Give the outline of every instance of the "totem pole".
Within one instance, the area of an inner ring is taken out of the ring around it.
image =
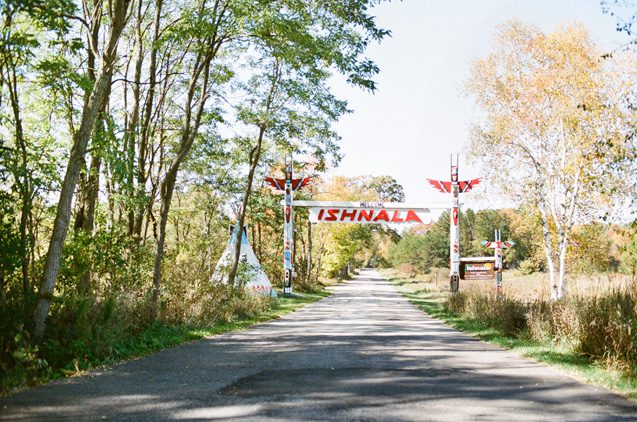
[[[460,240],[459,215],[459,193],[467,192],[480,182],[479,178],[466,181],[458,181],[458,156],[456,155],[454,165],[454,158],[452,154],[451,159],[451,182],[427,179],[430,184],[441,192],[446,193],[452,193],[452,202],[450,212],[450,287],[452,292],[457,292],[459,288]]]
[[[284,246],[283,263],[284,269],[283,294],[288,295],[292,294],[292,285],[294,274],[293,252],[294,248],[293,205],[293,192],[300,189],[308,184],[312,178],[305,178],[293,179],[293,163],[291,159],[286,161],[285,174],[285,179],[277,179],[266,176],[265,181],[271,186],[280,191],[284,191]]]
[[[483,246],[488,247],[494,249],[495,264],[496,276],[496,296],[498,300],[502,300],[502,292],[503,286],[502,275],[503,267],[502,248],[509,248],[516,244],[514,241],[508,241],[502,242],[500,230],[496,229],[494,233],[494,241],[483,241],[482,244]]]

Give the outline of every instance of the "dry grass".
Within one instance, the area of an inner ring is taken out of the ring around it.
[[[394,282],[415,294],[437,291],[445,298],[441,303],[444,311],[495,329],[505,337],[526,339],[556,343],[568,344],[574,353],[623,373],[632,378],[637,377],[637,285],[629,277],[616,274],[572,277],[570,294],[566,300],[555,302],[549,300],[548,280],[545,274],[521,275],[513,271],[504,274],[505,297],[499,301],[495,296],[495,283],[491,281],[461,281],[459,294],[449,295],[444,292],[449,290],[446,278],[446,270],[438,269],[433,274],[406,278],[396,271],[387,272],[388,277],[400,279]],[[444,274],[443,282],[439,281]]]
[[[607,274],[594,274],[590,275],[580,274],[569,275],[567,289],[569,297],[575,298],[598,297],[617,291],[624,292],[631,287],[632,281],[630,276],[614,273]],[[545,273],[537,273],[525,275],[516,270],[508,270],[503,273],[503,288],[505,296],[522,300],[549,299],[550,295],[549,276]],[[482,294],[495,294],[495,280],[462,280],[460,284],[461,292],[474,292]]]

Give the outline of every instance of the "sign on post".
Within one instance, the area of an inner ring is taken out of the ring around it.
[[[495,267],[495,261],[494,257],[473,257],[471,258],[461,258],[460,275],[460,280],[493,280],[496,274]]]
[[[483,246],[494,249],[494,261],[496,273],[496,295],[499,300],[502,299],[503,282],[502,277],[503,265],[502,248],[509,248],[515,245],[515,242],[511,241],[501,241],[501,235],[500,230],[496,229],[494,232],[494,241],[483,241],[482,244]]]
[[[450,217],[450,288],[452,292],[457,292],[459,288],[460,270],[460,238],[459,215],[460,205],[459,198],[459,194],[470,191],[476,185],[480,183],[480,178],[463,181],[459,181],[458,172],[459,162],[456,154],[455,165],[452,154],[451,161],[451,181],[444,181],[427,179],[428,183],[441,192],[446,193],[451,193],[452,197]]]
[[[292,294],[292,285],[295,272],[293,259],[294,253],[294,243],[293,210],[292,206],[293,198],[293,192],[302,188],[311,182],[311,178],[293,178],[293,163],[291,159],[286,162],[285,175],[285,179],[279,179],[270,177],[266,177],[264,181],[277,190],[284,192],[284,199],[283,203],[284,209],[284,243],[283,264],[284,268],[283,291],[284,295],[288,295]]]
[[[307,201],[294,201],[293,206],[309,207],[309,218],[312,223],[364,223],[406,224],[428,224],[432,222],[431,208],[441,208],[441,205],[399,203],[383,202],[329,202]]]

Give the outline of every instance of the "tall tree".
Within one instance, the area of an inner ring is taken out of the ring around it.
[[[252,180],[260,160],[263,141],[266,136],[287,152],[301,153],[310,151],[322,161],[327,157],[336,155],[337,147],[335,142],[338,138],[331,127],[332,123],[347,111],[346,103],[335,98],[329,89],[327,81],[333,70],[345,75],[351,84],[374,91],[375,87],[372,77],[378,72],[377,66],[363,55],[370,42],[379,41],[389,33],[385,30],[377,27],[372,17],[368,15],[368,8],[376,2],[367,0],[350,1],[341,0],[332,2],[309,2],[286,1],[284,7],[279,3],[271,3],[263,6],[250,22],[249,32],[254,38],[254,46],[257,60],[249,60],[252,67],[256,68],[255,76],[244,86],[248,99],[239,105],[238,117],[241,123],[256,127],[255,141],[249,155],[250,161],[248,179],[239,214],[239,225],[243,224],[252,187]],[[229,282],[233,283],[239,263],[240,239],[236,243],[234,256],[229,275]]]
[[[34,242],[32,207],[41,181],[39,177],[43,169],[49,170],[40,159],[41,150],[26,127],[24,110],[28,105],[25,99],[29,90],[27,81],[28,77],[34,75],[37,67],[32,64],[38,59],[35,55],[47,52],[49,41],[45,35],[48,31],[63,40],[70,27],[68,20],[60,17],[73,12],[76,8],[72,2],[65,0],[51,4],[39,4],[32,2],[5,2],[0,9],[0,119],[12,133],[13,143],[12,147],[3,149],[2,153],[9,159],[5,162],[13,177],[13,185],[17,190],[20,215],[18,220],[19,234],[18,254],[20,258],[22,289],[25,300],[31,292],[31,284],[29,278],[29,270],[31,251]],[[8,103],[9,115],[5,117],[1,111],[3,103]],[[58,44],[69,47],[64,40]]]
[[[475,128],[471,146],[473,154],[482,161],[488,178],[499,187],[504,194],[522,203],[528,203],[536,207],[541,215],[545,254],[553,300],[561,299],[566,295],[567,251],[572,228],[579,218],[600,217],[600,212],[613,206],[613,200],[624,197],[631,189],[629,176],[635,153],[633,140],[636,111],[629,98],[635,98],[635,57],[631,53],[606,55],[592,43],[586,30],[579,24],[565,24],[549,35],[519,22],[509,22],[500,28],[495,38],[494,52],[474,64],[468,88],[483,112],[482,118]]]
[[[87,148],[98,114],[107,98],[110,87],[114,64],[118,58],[117,49],[120,37],[128,19],[128,13],[131,0],[114,0],[106,6],[100,1],[96,2],[90,10],[90,19],[108,19],[109,28],[101,55],[101,61],[95,80],[83,109],[79,128],[75,134],[71,151],[63,182],[53,227],[53,231],[47,254],[43,277],[38,292],[38,296],[34,313],[34,335],[39,338],[43,336],[45,328],[45,323],[54,289],[65,239],[67,234],[71,215],[72,202],[79,175]],[[93,44],[92,49],[98,51],[99,46]]]
[[[181,21],[177,23],[167,35],[180,43],[187,52],[183,66],[187,69],[188,76],[183,82],[186,90],[183,100],[183,111],[174,158],[167,168],[160,186],[160,199],[159,232],[157,240],[153,276],[152,314],[155,319],[158,315],[159,300],[162,272],[162,261],[164,254],[168,217],[177,178],[181,165],[186,159],[199,133],[203,121],[215,120],[213,111],[204,116],[214,83],[219,84],[227,80],[230,75],[225,66],[214,67],[214,62],[223,51],[222,47],[238,36],[241,27],[243,8],[235,8],[233,2],[221,0],[210,1],[201,0],[192,6]]]

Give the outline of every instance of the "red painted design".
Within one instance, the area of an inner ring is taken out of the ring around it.
[[[291,181],[293,190],[297,190],[307,185],[311,182],[312,178],[302,178],[298,179],[292,179]]]
[[[360,210],[359,213],[358,217],[358,221],[362,221],[363,217],[366,221],[371,221],[373,216],[374,211],[372,210]],[[319,215],[319,221],[320,219],[320,213]]]
[[[268,184],[278,190],[284,190],[285,188],[285,179],[277,179],[270,177],[266,177],[265,180]]]
[[[325,221],[337,221],[337,215],[339,211],[338,209],[327,209],[328,217],[325,218]]]
[[[460,192],[464,193],[469,191],[474,187],[480,183],[481,179],[477,178],[478,179],[474,179],[466,181],[462,181],[458,183]]]
[[[340,221],[344,221],[347,217],[351,221],[356,221],[353,219],[355,219],[357,212],[357,210],[353,210],[349,212],[345,209],[344,209],[341,214]]]
[[[451,182],[439,181],[440,180],[427,179],[428,183],[441,192],[446,193],[450,193],[451,191]]]

